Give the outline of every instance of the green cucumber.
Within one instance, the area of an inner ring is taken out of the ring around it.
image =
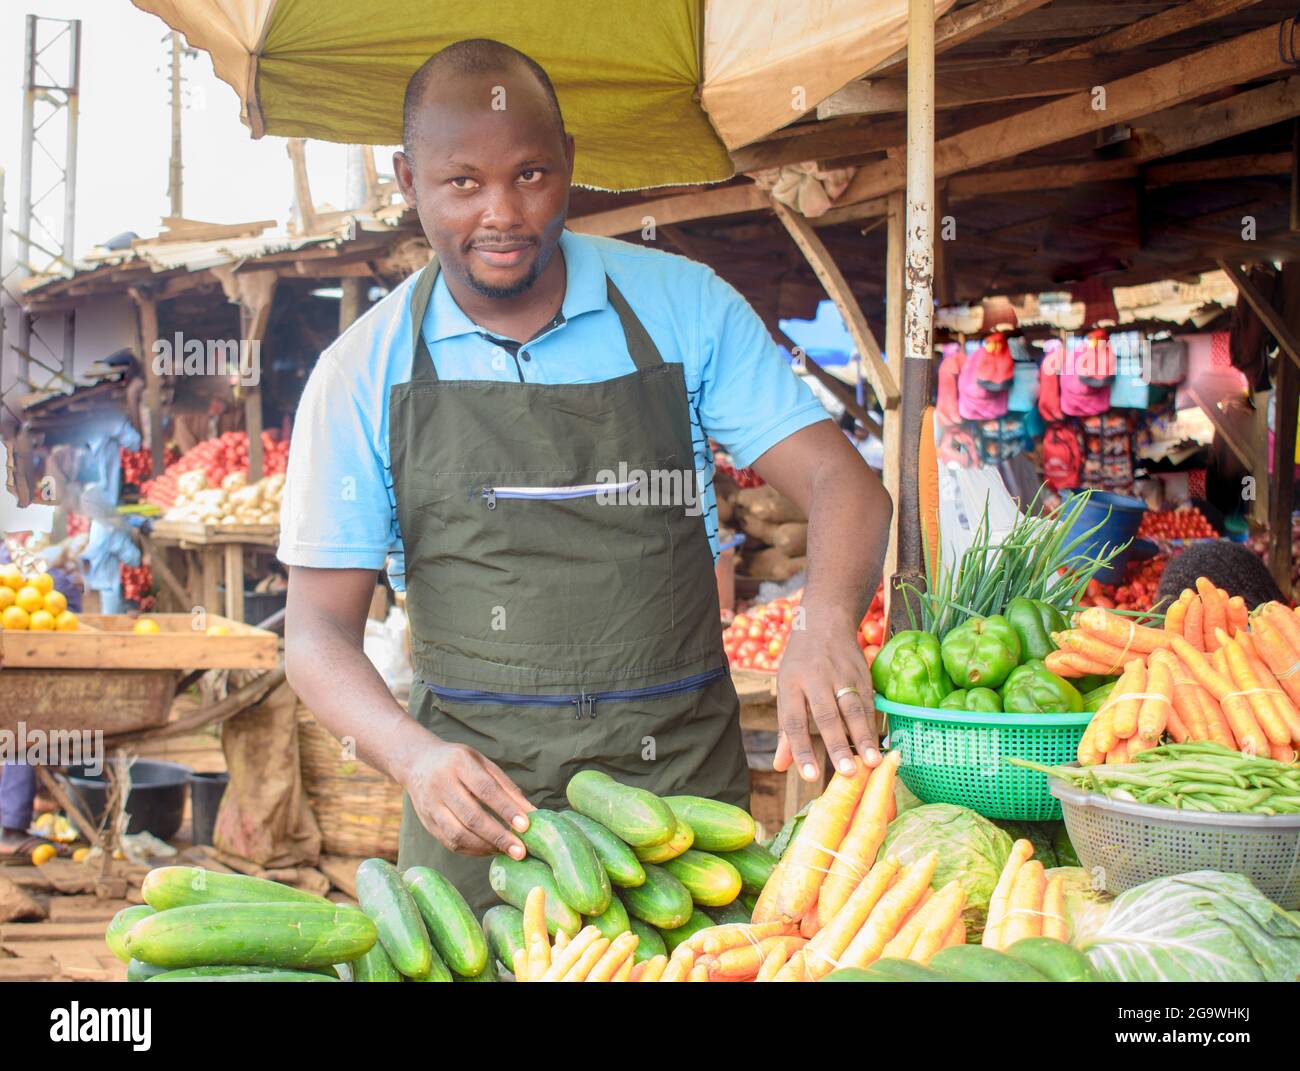
[[[427,975],[409,978],[405,980],[413,982],[451,983],[454,977],[453,973],[439,954],[435,946],[433,953],[431,969]]]
[[[732,903],[740,893],[742,885],[741,877],[735,867],[718,857],[708,853],[692,849],[686,851],[682,855],[663,864],[663,868],[685,886],[696,904],[706,907],[719,907]]]
[[[561,929],[571,938],[577,934],[582,926],[581,916],[562,900],[551,869],[538,859],[515,860],[506,855],[497,855],[492,860],[489,870],[489,883],[498,897],[506,903],[522,911],[529,891],[540,884],[545,890],[545,910],[548,932],[553,936]]]
[[[638,936],[639,940],[634,953],[634,963],[638,963],[651,958],[656,955],[667,955],[667,948],[664,940],[659,930],[642,920],[630,915],[629,920],[629,929]]]
[[[126,946],[132,957],[159,966],[178,968],[215,964],[268,966],[295,969],[332,966],[336,962],[355,960],[366,953],[377,941],[376,926],[361,910],[327,903],[200,904],[169,909],[140,920],[126,935]]]
[[[274,967],[250,965],[198,965],[186,968],[167,971],[149,978],[149,982],[338,982],[337,977],[313,972]]]
[[[643,884],[645,879],[644,871],[631,848],[609,829],[598,822],[575,811],[567,810],[560,813],[561,817],[582,832],[594,849],[612,884],[621,887],[633,887]]]
[[[693,909],[689,891],[673,876],[658,866],[646,865],[647,880],[643,885],[623,892],[623,900],[630,915],[637,917],[661,930],[670,930],[684,925],[690,917]]]
[[[128,932],[137,922],[155,913],[155,909],[146,904],[128,906],[118,911],[109,922],[105,931],[105,942],[116,958],[129,964],[132,958],[126,948],[125,939]]]
[[[486,969],[488,953],[485,937],[469,905],[449,880],[432,868],[418,866],[407,869],[402,876],[402,881],[411,895],[428,930],[433,946],[446,965],[461,976],[472,977]]]
[[[835,970],[827,974],[819,980],[823,982],[863,982],[881,981],[888,980],[879,975],[873,975],[865,968],[850,967]]]
[[[361,908],[374,922],[379,935],[379,941],[393,966],[403,975],[416,977],[426,975],[432,967],[432,945],[419,909],[395,867],[384,859],[370,858],[358,865],[355,877],[356,895]]]
[[[146,904],[158,911],[184,906],[219,903],[226,904],[287,902],[326,905],[330,902],[324,898],[281,883],[241,874],[227,874],[189,866],[171,866],[153,869],[144,879],[141,891]]]
[[[509,970],[513,971],[514,951],[526,951],[523,932],[523,915],[521,910],[507,904],[499,904],[487,910],[482,918],[482,926],[489,948],[490,956],[496,958]]]
[[[152,965],[136,959],[130,959],[127,966],[126,978],[127,982],[141,982],[146,981],[159,974],[167,972],[167,968]]]
[[[736,851],[716,853],[719,857],[734,866],[741,876],[743,892],[756,897],[762,890],[778,862],[777,857],[756,842]]]
[[[870,980],[905,982],[919,981],[926,982],[940,982],[952,980],[939,971],[922,964],[906,960],[889,958],[877,960],[866,969],[866,973],[871,976]]]
[[[698,796],[680,795],[663,798],[678,820],[690,825],[695,835],[694,847],[706,851],[735,851],[753,843],[757,831],[753,817],[739,807]]]
[[[1044,982],[1049,979],[1029,965],[994,949],[978,945],[956,945],[939,951],[930,961],[928,965],[953,980],[977,982]]]
[[[351,962],[353,982],[400,982],[404,979],[402,974],[393,963],[382,942],[382,933],[380,939],[365,955]],[[430,966],[432,966],[432,956],[430,956]]]
[[[642,863],[661,864],[677,857],[692,847],[694,840],[694,831],[684,820],[678,819],[674,832],[668,841],[651,847],[634,849],[637,859]]]
[[[659,933],[669,954],[675,951],[678,946],[695,934],[702,930],[711,928],[715,925],[712,920],[701,911],[695,909],[683,925],[669,929],[660,928]]]
[[[468,977],[457,974],[453,980],[457,982],[499,982],[500,978],[497,969],[495,957],[489,956],[488,963],[484,970],[477,975]]]
[[[576,811],[602,824],[634,848],[644,848],[664,843],[672,837],[677,819],[666,803],[650,791],[621,784],[605,774],[595,770],[585,770],[573,775],[565,789],[570,806]]]
[[[598,916],[608,909],[611,896],[610,880],[591,843],[585,835],[555,812],[538,809],[528,814],[529,828],[518,834],[529,854],[546,862],[551,868],[562,897],[571,907],[585,915]]]
[[[742,892],[742,895],[738,898],[737,902],[741,904],[752,918],[753,913],[757,906],[758,894],[754,894],[747,892]]]
[[[584,924],[597,926],[602,936],[611,940],[621,934],[629,931],[630,927],[629,919],[625,906],[618,897],[611,896],[609,906],[603,914],[584,918]]]
[[[1100,980],[1086,956],[1079,950],[1061,941],[1043,937],[1034,937],[1018,941],[1006,949],[1006,955],[1028,965],[1042,974],[1051,982],[1092,982]]]
[[[748,909],[737,899],[731,903],[720,907],[711,908],[706,912],[716,925],[735,924],[750,924],[752,911]]]

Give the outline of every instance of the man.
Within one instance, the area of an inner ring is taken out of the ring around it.
[[[872,766],[879,762],[868,672],[853,635],[878,580],[891,507],[881,486],[783,360],[754,312],[706,267],[654,250],[564,230],[575,149],[548,78],[531,59],[495,41],[454,44],[431,59],[410,80],[395,172],[404,197],[417,213],[437,259],[368,312],[321,356],[298,410],[283,507],[280,558],[290,567],[286,662],[292,686],[321,721],[407,790],[400,864],[430,864],[448,876],[479,910],[491,903],[485,854],[525,855],[518,836],[532,807],[563,807],[568,777],[590,767],[658,792],[699,794],[747,806],[749,789],[735,693],[727,673],[713,570],[717,525],[711,490],[694,503],[695,470],[709,475],[708,434],[808,511],[811,526],[805,620],[788,647],[779,681],[782,734],[776,764],[819,776],[809,730],[814,718],[837,766],[852,770],[854,749]],[[394,584],[406,586],[416,680],[407,717],[361,652],[366,610],[385,554]],[[684,473],[690,485],[673,501],[644,493],[646,476]]]

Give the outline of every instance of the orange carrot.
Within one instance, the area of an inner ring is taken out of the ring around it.
[[[1204,630],[1207,641],[1207,649],[1209,649],[1209,640],[1212,636],[1218,645],[1217,630],[1227,630],[1227,594],[1219,589],[1205,577],[1198,577],[1195,584],[1204,606]]]
[[[1250,649],[1246,649],[1247,657],[1255,676],[1265,689],[1264,697],[1272,707],[1275,718],[1280,720],[1285,727],[1290,739],[1300,740],[1300,714],[1279,681],[1261,658]],[[1281,743],[1272,739],[1271,743]],[[1242,638],[1248,634],[1242,633]]]
[[[1096,727],[1093,743],[1094,750],[1103,757],[1095,760],[1100,763],[1106,754],[1113,748],[1118,739],[1114,726],[1114,704],[1104,703],[1095,716],[1090,724]]]
[[[540,979],[550,965],[551,951],[548,939],[545,915],[545,888],[539,885],[530,890],[526,898],[523,919],[524,946],[527,951],[528,961],[527,965],[528,977]]]
[[[657,980],[663,982],[681,982],[686,980],[693,964],[693,960],[671,957],[666,963]]]
[[[1033,845],[1029,840],[1022,838],[1015,841],[991,896],[982,942],[985,947],[997,948],[998,933],[1006,914],[1012,889],[1019,869],[1033,856]]]
[[[774,976],[773,981],[808,981],[805,965],[806,946],[792,954],[787,961]]]
[[[1166,632],[1181,635],[1183,625],[1187,612],[1190,599],[1190,592],[1185,589],[1181,596],[1166,610],[1163,628]]]
[[[522,982],[526,982],[531,980],[528,965],[527,952],[522,948],[516,948],[512,954],[512,958],[511,969],[517,981]]]
[[[1232,750],[1238,750],[1239,747],[1229,721],[1223,711],[1221,706],[1205,688],[1199,688],[1198,695],[1208,734],[1208,739]]]
[[[1088,632],[1121,649],[1143,654],[1168,647],[1170,639],[1161,629],[1138,625],[1131,620],[1110,613],[1099,607],[1093,607],[1081,612],[1076,623],[1076,627]]]
[[[791,924],[780,922],[757,924],[732,923],[715,926],[699,931],[682,944],[697,952],[712,955],[717,955],[731,948],[762,941],[770,937],[792,935],[796,932]]]
[[[1229,627],[1227,631],[1234,636],[1237,632],[1249,630],[1249,611],[1242,596],[1233,596],[1228,600],[1227,609]]]
[[[871,771],[865,790],[818,894],[817,919],[823,929],[845,903],[863,877],[872,867],[888,826],[887,809],[894,796],[896,773],[901,760],[901,751],[893,750],[886,753],[880,765]]]
[[[1064,650],[1078,655],[1090,662],[1104,666],[1111,672],[1116,672],[1126,659],[1126,652],[1124,648],[1116,646],[1106,640],[1082,630],[1070,630],[1065,632],[1051,634],[1053,641]]]
[[[1291,650],[1300,656],[1300,617],[1280,603],[1273,602],[1265,604],[1256,613],[1262,616],[1273,624],[1282,634]]]
[[[1123,764],[1128,762],[1129,748],[1129,739],[1119,739],[1114,747],[1107,755],[1106,760],[1106,764]]]
[[[953,880],[946,885],[927,904],[919,917],[925,917],[925,923],[907,956],[912,961],[925,964],[942,948],[949,932],[954,924],[959,921],[967,898],[960,882]]]
[[[1005,919],[999,929],[997,948],[1003,950],[1026,938],[1041,936],[1043,900],[1046,888],[1045,870],[1040,860],[1030,859],[1018,871],[1012,890]]]
[[[707,982],[710,980],[708,970],[708,966],[704,963],[696,963],[692,967],[687,979],[690,982]]]
[[[1189,738],[1189,733],[1177,711],[1176,706],[1169,711],[1166,729],[1171,739],[1176,743],[1186,742]]]
[[[965,945],[967,934],[965,921],[959,918],[950,930],[945,939],[944,947],[951,947],[957,945]]]
[[[1291,738],[1289,729],[1272,704],[1265,682],[1255,673],[1254,664],[1237,640],[1228,640],[1221,628],[1217,634],[1222,636],[1225,654],[1233,680],[1246,699],[1258,725],[1267,738],[1267,743],[1262,743],[1254,753],[1262,756],[1268,753],[1268,744],[1288,744]]]
[[[626,980],[632,982],[639,982],[643,980],[643,976],[651,960],[647,959],[633,965],[631,969],[630,975]]]
[[[777,921],[779,917],[777,902],[786,869],[786,863],[789,856],[788,848],[786,852],[773,870],[758,897],[751,918],[753,923],[757,924]]]
[[[707,964],[708,979],[714,981],[747,979],[756,975],[769,953],[778,946],[786,948],[788,956],[807,943],[801,937],[780,936],[768,938],[758,944],[729,949]]]
[[[790,953],[788,946],[782,945],[773,948],[767,955],[756,976],[755,981],[761,982],[771,981],[786,963]]]
[[[817,905],[819,901],[815,901],[797,925],[801,936],[806,940],[814,936],[820,928]]]
[[[1285,638],[1274,622],[1269,617],[1261,616],[1256,619],[1253,628],[1255,646],[1260,655],[1294,704],[1300,706],[1300,657],[1290,649]]]
[[[604,955],[611,943],[609,938],[600,937],[589,945],[585,949],[569,969],[558,980],[569,982],[578,982],[585,981],[588,975]]]
[[[1270,745],[1270,757],[1277,761],[1288,764],[1293,763],[1296,759],[1296,751],[1294,747],[1289,745]]]
[[[655,982],[660,980],[669,964],[667,956],[658,954],[643,962],[643,970],[638,980],[645,982]]]
[[[629,955],[625,959],[621,967],[616,970],[611,980],[616,983],[632,981],[631,976],[633,970],[636,966],[634,955]]]
[[[836,772],[821,796],[814,802],[789,851],[790,855],[777,900],[778,915],[788,921],[800,921],[814,904],[834,853],[838,851],[852,820],[854,811],[868,783],[867,769],[859,759],[852,777]]]
[[[881,952],[881,958],[907,958],[926,921],[926,909],[933,897],[933,889],[927,889],[902,921],[900,927]]]
[[[612,980],[614,976],[621,968],[625,960],[631,960],[639,939],[635,933],[628,931],[616,936],[609,944],[605,952],[595,963],[584,979],[589,982],[606,981]]]
[[[873,909],[894,883],[901,866],[898,860],[891,856],[877,862],[860,882],[843,906],[829,922],[808,944],[805,956],[809,973],[815,980],[834,968],[851,941],[866,921]]]
[[[1217,701],[1222,702],[1223,698],[1235,690],[1231,680],[1216,669],[1202,650],[1197,648],[1187,640],[1176,637],[1171,640],[1173,651],[1187,668],[1194,680],[1205,688]]]
[[[1098,749],[1096,744],[1097,724],[1106,715],[1098,713],[1094,715],[1081,738],[1076,751],[1076,758],[1081,766],[1085,766],[1097,764],[1104,758],[1104,753]]]
[[[1065,942],[1069,941],[1069,928],[1065,913],[1064,878],[1056,874],[1047,883],[1043,899],[1042,936]]]
[[[1149,670],[1145,688],[1147,694],[1154,697],[1143,700],[1138,714],[1137,731],[1138,736],[1147,741],[1159,741],[1165,730],[1172,707],[1172,676],[1166,663],[1161,660],[1156,660]]]
[[[929,887],[938,861],[938,851],[934,850],[922,858],[906,866],[893,886],[877,903],[861,928],[840,957],[840,962],[845,966],[865,967],[879,958],[881,951],[898,930],[902,920]]]
[[[1123,743],[1127,743],[1127,761],[1134,761],[1134,756],[1140,752],[1152,749],[1158,746],[1158,742],[1146,739],[1135,734],[1135,735]]]
[[[1183,638],[1195,649],[1202,652],[1206,650],[1204,635],[1204,608],[1201,598],[1197,597],[1190,600],[1184,620]]]
[[[1110,671],[1108,663],[1094,660],[1073,650],[1057,650],[1049,653],[1044,660],[1045,667],[1050,671],[1060,676],[1068,678],[1082,677],[1094,674],[1099,675],[1109,675]]]
[[[550,965],[543,975],[532,980],[549,981],[557,981],[564,977],[568,971],[574,967],[593,944],[600,940],[609,941],[602,937],[598,928],[589,924],[567,943],[563,949],[552,957]]]
[[[1179,683],[1174,685],[1174,711],[1183,729],[1185,739],[1200,740],[1209,738],[1204,724],[1198,724],[1201,717],[1200,699],[1197,690],[1199,686],[1194,683]]]
[[[1123,675],[1112,693],[1115,697],[1113,719],[1116,736],[1122,739],[1127,739],[1136,733],[1138,726],[1138,714],[1144,700],[1126,697],[1139,695],[1146,690],[1147,672],[1145,664],[1140,659],[1134,659],[1127,664]]]

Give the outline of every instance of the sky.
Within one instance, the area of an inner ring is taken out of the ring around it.
[[[157,233],[168,208],[167,189],[170,142],[169,74],[170,53],[165,24],[125,0],[4,0],[0,5],[0,166],[5,172],[5,248],[12,255],[10,229],[16,224],[19,196],[25,15],[82,20],[81,84],[75,250],[79,257],[98,242],[129,229],[143,236]],[[183,120],[184,213],[187,218],[226,223],[263,219],[288,220],[291,201],[291,172],[283,138],[253,139],[239,119],[238,100],[233,90],[215,77],[207,52],[183,61],[186,107]],[[306,151],[314,201],[343,208],[346,147],[311,141]],[[376,152],[380,172],[390,170],[388,153]],[[60,44],[48,54],[61,59],[67,50]],[[36,196],[46,187],[38,180],[33,183]],[[61,147],[61,132],[52,139]]]

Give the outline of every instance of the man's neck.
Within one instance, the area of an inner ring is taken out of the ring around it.
[[[558,249],[531,287],[519,294],[509,298],[489,297],[476,291],[448,274],[447,285],[452,297],[470,320],[492,334],[520,341],[529,341],[551,322],[563,303],[567,285],[567,272],[562,250]]]

